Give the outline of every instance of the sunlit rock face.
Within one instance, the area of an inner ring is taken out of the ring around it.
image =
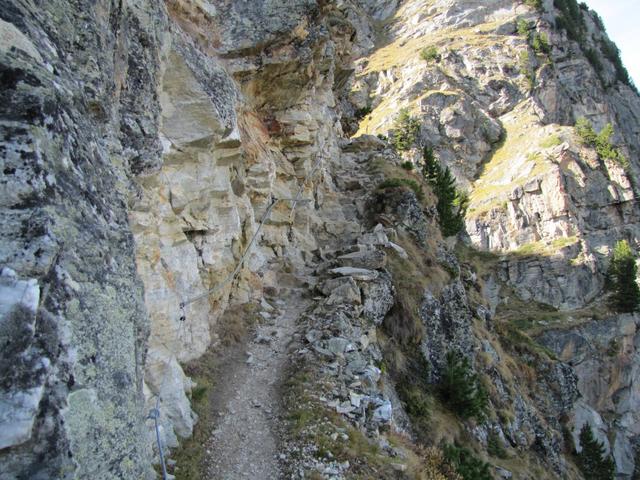
[[[326,28],[327,18],[343,18],[354,11],[351,5],[343,11],[306,1],[282,4],[223,2],[201,3],[176,1],[167,3],[171,27],[162,44],[156,90],[159,106],[158,135],[163,148],[155,167],[139,172],[135,179],[136,191],[128,218],[136,241],[137,270],[145,287],[145,299],[151,327],[145,382],[148,409],[154,405],[159,394],[166,415],[162,419],[163,434],[169,446],[177,446],[178,437],[191,435],[195,419],[188,400],[193,383],[184,375],[180,364],[200,356],[210,344],[216,344],[215,329],[227,306],[261,299],[264,287],[277,287],[269,266],[273,260],[285,257],[295,263],[303,262],[316,247],[315,231],[326,231],[325,224],[334,222],[313,212],[331,197],[332,183],[322,181],[325,165],[339,158],[338,140],[340,129],[334,96],[334,71],[349,60],[351,26],[346,30]],[[255,247],[250,250],[237,277],[228,282],[251,238],[257,233]],[[293,199],[298,194],[309,201],[293,206],[291,200],[279,201],[262,223],[263,217],[273,199]]]

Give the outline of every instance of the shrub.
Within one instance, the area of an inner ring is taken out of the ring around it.
[[[409,161],[404,161],[406,162],[402,162],[400,166],[404,169],[410,171],[414,169],[414,165],[413,162]]]
[[[614,133],[613,128],[611,124],[607,124],[600,132],[596,134],[590,121],[584,118],[581,118],[576,121],[575,130],[584,145],[594,148],[601,159],[608,159],[613,160],[620,164],[626,170],[629,166],[628,159],[623,155],[621,151],[612,144],[610,140]]]
[[[592,14],[593,19],[595,23],[598,28],[602,33],[606,33],[606,29],[603,21],[601,17],[597,12],[593,11]]]
[[[540,34],[536,33],[533,37],[532,42],[532,47],[534,51],[538,54],[543,54],[547,55],[551,52],[551,48],[549,42],[548,37],[545,32]]]
[[[601,158],[617,159],[619,154],[617,150],[611,143],[610,139],[614,132],[613,128],[611,124],[607,124],[599,133],[596,137],[595,142],[595,147],[597,152]]]
[[[471,418],[482,419],[485,417],[488,404],[488,394],[482,385],[477,375],[472,370],[468,359],[453,351],[449,351],[446,357],[446,363],[439,386],[440,395],[446,405],[463,418]]]
[[[427,62],[440,62],[441,56],[436,46],[430,46],[425,48],[420,51],[420,58]]]
[[[603,39],[600,44],[600,48],[605,58],[611,62],[614,66],[616,71],[616,80],[631,87],[632,89],[637,90],[630,77],[621,59],[619,50],[613,42],[607,39]]]
[[[580,431],[579,438],[581,450],[577,455],[577,465],[589,480],[613,480],[615,473],[615,464],[612,458],[605,454],[604,445],[595,439],[591,428],[589,424],[585,423]]]
[[[410,115],[408,109],[404,108],[400,110],[400,111],[394,123],[394,128],[391,140],[391,142],[398,151],[405,151],[410,149],[414,144],[417,138],[420,128],[420,122],[415,118]]]
[[[415,480],[462,480],[462,477],[453,469],[452,465],[448,462],[440,448],[432,447],[421,448],[418,452],[421,462],[414,470],[411,478],[415,478]]]
[[[556,26],[558,29],[565,30],[570,39],[581,42],[584,38],[584,33],[586,26],[582,13],[576,1],[577,0],[554,0],[554,6],[562,13],[556,19]]]
[[[354,113],[355,118],[359,120],[362,119],[371,113],[373,109],[371,105],[368,105],[364,107],[356,110]]]
[[[607,286],[613,291],[612,300],[613,306],[618,310],[622,312],[632,312],[638,309],[640,302],[640,289],[636,283],[637,269],[635,261],[635,257],[627,241],[623,240],[616,242],[607,275]]]
[[[537,9],[535,10],[541,11],[542,9],[542,0],[525,0],[525,2],[524,3],[532,8]]]
[[[519,53],[519,70],[522,75],[526,77],[529,87],[532,90],[535,86],[535,73],[533,67],[531,63],[531,59],[528,51],[526,50]]]
[[[443,168],[435,158],[432,149],[425,147],[423,151],[424,164],[423,169],[423,175],[432,187],[437,199],[437,203],[436,207],[439,215],[439,223],[443,236],[449,236],[456,235],[464,228],[464,220],[468,206],[469,201],[466,193],[458,190],[456,186],[456,182],[448,167]]]
[[[574,128],[577,134],[583,143],[588,146],[595,146],[595,141],[597,136],[590,121],[583,117],[582,117],[577,120]]]
[[[551,148],[559,145],[563,142],[560,136],[556,134],[552,134],[540,143],[540,147],[545,148]]]
[[[499,436],[493,432],[489,434],[487,442],[487,451],[491,456],[503,459],[507,458],[507,453]]]
[[[584,51],[585,56],[590,63],[598,73],[602,72],[603,66],[600,60],[598,52],[595,49],[589,48]]]
[[[530,22],[522,18],[520,18],[517,22],[517,33],[522,36],[526,37],[528,40],[530,30],[532,29]]]
[[[422,187],[415,181],[410,179],[398,178],[393,178],[385,180],[378,185],[378,189],[394,188],[403,187],[408,187],[415,193],[416,197],[420,200],[424,199],[424,193]]]
[[[420,429],[424,430],[428,430],[428,424],[431,414],[431,399],[422,387],[418,385],[411,385],[407,383],[401,383],[398,392],[399,396],[403,403],[406,411],[414,425]]]
[[[609,342],[607,348],[606,352],[605,352],[608,357],[614,357],[618,355],[620,351],[620,345],[617,339],[616,338],[612,338]]]
[[[490,465],[475,456],[472,451],[466,448],[454,445],[445,445],[444,450],[445,459],[450,463],[459,475],[465,480],[493,480],[490,470]]]

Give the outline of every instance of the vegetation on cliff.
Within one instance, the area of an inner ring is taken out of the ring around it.
[[[406,109],[401,109],[395,121],[391,141],[392,145],[399,151],[406,151],[413,147],[417,138],[420,128],[420,124],[419,120],[411,116],[409,110],[405,108]]]
[[[425,178],[432,187],[437,199],[436,207],[439,215],[439,221],[442,232],[444,236],[450,236],[455,235],[461,231],[464,226],[464,221],[469,201],[468,196],[463,192],[458,189],[456,181],[448,167],[443,167],[436,159],[432,149],[425,147],[423,151],[424,163],[423,170],[423,174]]]
[[[608,283],[610,288],[613,292],[612,297],[612,303],[615,308],[622,312],[632,312],[638,309],[640,302],[640,289],[636,281],[637,275],[637,268],[635,260],[635,256],[629,244],[625,239],[617,242],[614,248],[608,272]]]
[[[595,439],[590,424],[586,423],[582,427],[579,436],[581,451],[577,455],[577,462],[579,467],[586,477],[591,480],[613,480],[615,475],[615,464],[612,458],[606,454],[605,449],[603,444]]]
[[[454,412],[464,418],[475,418],[481,420],[485,417],[488,405],[488,395],[480,381],[478,375],[473,372],[468,358],[462,356],[456,352],[450,350],[446,357],[446,364],[439,387],[440,394],[445,404],[451,408]]]
[[[596,133],[591,122],[584,118],[579,118],[576,123],[575,128],[576,132],[584,145],[595,149],[601,159],[608,159],[616,161],[625,168],[628,168],[629,162],[622,152],[611,142],[611,138],[615,133],[613,127],[610,123],[604,126],[599,133]]]

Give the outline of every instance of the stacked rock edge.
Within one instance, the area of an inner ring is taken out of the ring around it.
[[[0,0],[0,140],[3,170],[0,291],[2,386],[0,394],[0,478],[153,478],[154,434],[146,416],[160,394],[163,442],[171,448],[190,435],[196,420],[188,401],[192,384],[180,364],[198,358],[216,340],[214,325],[228,306],[261,300],[265,289],[278,288],[273,266],[282,260],[315,266],[324,280],[321,299],[302,324],[309,348],[299,361],[316,369],[318,382],[336,386],[318,399],[375,438],[389,428],[412,431],[392,384],[376,366],[382,357],[376,331],[396,301],[396,281],[377,257],[406,254],[395,237],[438,238],[432,209],[424,209],[411,193],[385,199],[385,227],[369,224],[363,199],[376,188],[376,177],[350,182],[357,169],[381,161],[398,165],[401,160],[373,136],[345,143],[343,130],[357,123],[354,114],[373,100],[371,117],[360,124],[361,133],[387,133],[395,114],[390,104],[408,105],[421,118],[421,136],[472,190],[472,207],[466,228],[477,247],[507,251],[534,242],[577,238],[559,257],[503,258],[484,283],[488,306],[497,307],[510,293],[566,309],[585,306],[601,291],[605,248],[623,234],[637,242],[638,210],[634,202],[611,208],[604,203],[635,198],[631,180],[638,177],[640,98],[626,86],[615,84],[607,89],[573,43],[553,28],[554,6],[545,0],[542,14],[510,0],[491,0],[480,6],[438,1],[252,2],[177,0],[78,1],[51,0],[35,7],[29,2]],[[478,370],[490,377],[499,394],[492,405],[513,404],[514,419],[466,429],[485,447],[490,432],[522,452],[533,452],[552,475],[578,478],[559,447],[564,443],[558,418],[564,414],[575,432],[587,420],[615,456],[619,479],[632,477],[638,430],[638,317],[621,316],[543,334],[540,341],[568,364],[548,359],[537,367],[543,388],[530,395],[521,380],[508,380],[500,369],[509,357],[473,326],[480,320],[491,330],[491,313],[471,299],[466,290],[482,288],[440,241],[420,246],[455,273],[445,287],[426,289],[419,313],[427,333],[419,349],[436,378],[447,350],[478,351],[491,360]],[[611,122],[632,166],[627,173],[615,164],[601,164],[573,138],[570,127],[579,115],[589,117],[598,128]],[[550,37],[552,63],[536,65],[539,84],[530,92],[523,75],[508,66],[526,46],[516,34],[516,19],[524,16]],[[292,197],[309,174],[304,197],[314,200],[292,210],[284,202],[275,208],[237,281],[185,309],[183,322],[179,303],[214,287],[232,271],[273,197]],[[538,166],[535,145],[517,143],[523,134],[542,140],[558,132],[564,142],[549,152],[553,160]],[[426,45],[457,35],[459,43],[446,47],[441,65],[426,65],[417,52]],[[321,470],[326,476],[349,476],[349,465],[324,464],[302,454],[296,468]],[[527,177],[500,178],[501,157],[492,153],[500,139],[517,153],[503,152]],[[334,246],[336,259],[329,265],[314,265],[319,247]],[[496,208],[483,194],[494,183],[507,186]],[[615,356],[603,354],[613,339],[622,345]],[[375,48],[382,32],[393,40],[384,48]],[[603,36],[589,16],[588,32]],[[348,196],[356,183],[363,198]],[[605,84],[612,67],[605,63]],[[345,198],[357,207],[344,209]]]

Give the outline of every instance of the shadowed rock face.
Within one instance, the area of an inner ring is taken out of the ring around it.
[[[582,397],[575,409],[572,421],[575,426],[574,435],[576,439],[580,428],[585,421],[596,426],[596,436],[614,456],[618,472],[626,476],[631,476],[634,471],[634,444],[640,434],[638,426],[637,400],[640,394],[640,387],[638,381],[638,330],[639,320],[637,316],[628,314],[591,322],[564,331],[550,330],[542,334],[539,338],[542,344],[554,351],[561,359],[572,366],[578,377],[578,389]]]
[[[79,2],[72,8],[65,2],[49,2],[29,11],[25,3],[4,1],[0,5],[2,48],[0,52],[1,78],[0,135],[2,171],[2,244],[3,336],[2,401],[3,435],[0,473],[1,478],[140,478],[151,472],[142,405],[142,376],[149,326],[144,307],[141,284],[136,274],[134,244],[127,218],[130,174],[158,161],[156,80],[159,31],[164,28],[164,16],[155,3],[139,2],[140,10],[130,5],[118,7],[110,2]]]

